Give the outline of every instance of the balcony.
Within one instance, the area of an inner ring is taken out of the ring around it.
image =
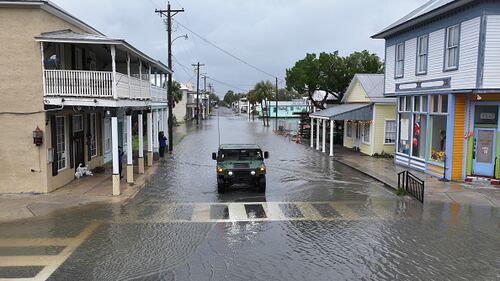
[[[108,98],[138,100],[150,100],[153,102],[167,102],[167,91],[163,88],[151,85],[150,81],[126,75],[120,73],[116,73],[116,97],[113,93],[113,73],[109,71],[62,70],[44,70],[45,80],[45,96],[66,97],[99,98]]]

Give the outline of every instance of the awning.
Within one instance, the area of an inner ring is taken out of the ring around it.
[[[365,121],[372,120],[373,116],[373,104],[369,103],[349,103],[347,104],[340,104],[312,114],[310,116],[314,118],[322,119],[337,120],[356,120]]]

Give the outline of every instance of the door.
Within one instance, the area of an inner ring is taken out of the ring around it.
[[[75,171],[77,167],[78,169],[79,164],[85,165],[84,144],[83,116],[81,115],[74,115],[72,120],[73,124],[73,130],[72,134],[73,140],[73,150],[75,162]]]
[[[355,129],[354,135],[354,139],[353,146],[359,148],[361,143],[361,127],[360,123],[355,123],[354,131]]]
[[[111,119],[109,118],[105,118],[104,121],[104,130],[103,134],[104,136],[103,140],[104,154],[104,162],[106,163],[112,160],[111,145],[112,147],[111,136]]]
[[[474,146],[473,165],[472,169],[474,175],[493,177],[494,175],[495,158],[496,152],[496,129],[490,128],[475,128],[475,141]]]

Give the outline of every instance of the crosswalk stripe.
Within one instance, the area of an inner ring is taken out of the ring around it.
[[[304,216],[304,218],[306,218],[309,220],[322,220],[322,217],[315,207],[314,209],[313,204],[305,203],[295,203],[295,204],[299,209]]]
[[[210,216],[210,211],[211,207],[210,204],[197,204],[195,205],[194,205],[191,221],[196,222],[201,222],[208,221],[211,219]]]
[[[233,203],[229,203],[231,204],[228,204],[229,214],[229,219],[232,221],[244,220],[248,220],[248,218],[244,204]]]
[[[281,210],[278,203],[267,202],[263,202],[262,205],[266,214],[270,221],[271,220],[286,220],[286,218],[282,211]]]
[[[342,202],[330,202],[330,204],[333,208],[339,212],[342,217],[351,220],[355,220],[360,219],[360,216],[353,211],[352,209]]]

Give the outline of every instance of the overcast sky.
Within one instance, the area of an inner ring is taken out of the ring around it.
[[[342,56],[352,52],[365,49],[378,54],[382,59],[384,42],[380,40],[372,40],[370,36],[402,17],[428,0],[171,0],[172,8],[184,8],[186,12],[175,16],[175,20],[222,48],[267,72],[284,80],[285,70],[293,66],[294,62],[304,57],[306,53],[332,52],[338,50]],[[166,0],[87,0],[83,1],[65,0],[52,0],[57,4],[82,20],[109,36],[123,38],[151,56],[166,62],[167,55],[166,30],[162,20],[154,12],[154,8],[166,8]],[[181,38],[175,41],[173,46],[175,79],[182,82],[190,81],[196,83],[196,79],[191,64],[198,62],[205,64],[201,71],[214,79],[230,84],[231,86],[208,80],[214,84],[217,93],[221,96],[229,89],[241,92],[248,89],[258,81],[274,79],[245,65],[211,46],[174,22],[174,38],[188,33],[188,41]]]

